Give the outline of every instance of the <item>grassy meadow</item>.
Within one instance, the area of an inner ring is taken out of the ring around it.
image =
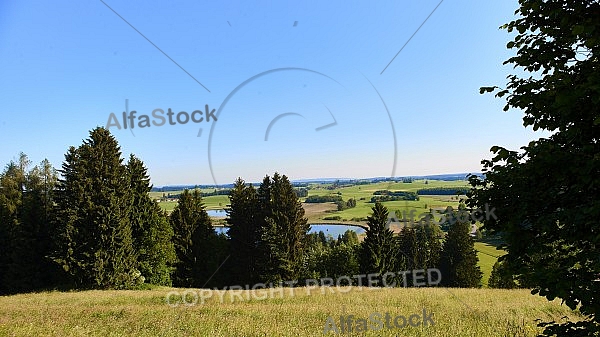
[[[575,320],[580,318],[579,314],[569,309],[557,300],[549,302],[543,298],[531,295],[528,290],[419,288],[392,288],[372,290],[359,287],[314,289],[307,295],[307,288],[295,288],[293,296],[287,287],[282,294],[276,291],[271,297],[268,289],[254,295],[242,290],[242,299],[231,296],[231,290],[223,293],[223,304],[216,294],[201,305],[172,307],[165,302],[168,291],[176,291],[183,293],[184,289],[159,287],[150,290],[124,291],[47,292],[0,297],[0,336],[183,336],[322,336],[327,317],[332,317],[339,328],[339,315],[354,315],[355,319],[366,318],[372,313],[389,313],[393,316],[419,314],[426,308],[427,315],[432,314],[433,326],[396,328],[360,333],[345,333],[346,336],[499,336],[535,336],[538,331],[535,320],[560,320],[565,316]]]

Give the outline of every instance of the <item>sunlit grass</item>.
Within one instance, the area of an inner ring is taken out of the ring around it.
[[[166,294],[172,290],[181,292],[185,289],[157,288],[152,290],[124,291],[51,292],[0,297],[0,336],[255,336],[318,336],[322,334],[327,317],[332,317],[338,325],[340,315],[352,315],[356,318],[366,318],[372,313],[403,315],[419,314],[425,309],[433,314],[434,326],[373,331],[363,334],[345,334],[352,336],[512,336],[511,331],[522,331],[518,336],[534,336],[540,331],[535,325],[535,318],[561,320],[564,315],[576,320],[580,317],[557,300],[550,302],[523,290],[463,289],[428,288],[360,289],[355,288],[327,289],[324,293],[314,289],[309,296],[306,288],[296,288],[292,297],[286,288],[283,297],[278,291],[270,298],[258,300],[246,292],[243,298],[251,300],[232,300],[225,292],[223,304],[216,294],[202,305],[171,307],[165,303]]]

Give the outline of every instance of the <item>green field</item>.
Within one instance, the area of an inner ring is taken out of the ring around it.
[[[435,322],[433,326],[396,328],[360,333],[346,333],[345,336],[499,336],[534,336],[540,331],[534,320],[538,318],[561,320],[565,316],[577,321],[581,317],[556,300],[551,303],[541,297],[530,295],[527,290],[417,288],[362,289],[354,288],[329,288],[307,294],[307,288],[295,288],[293,297],[287,288],[282,295],[276,291],[272,296],[264,289],[266,299],[258,300],[262,295],[243,291],[238,299],[229,291],[223,293],[223,304],[216,295],[199,305],[171,307],[166,302],[167,293],[173,290],[182,293],[185,289],[161,288],[150,290],[128,291],[95,291],[34,293],[0,297],[0,336],[178,336],[322,336],[328,316],[332,317],[339,327],[339,315],[352,315],[356,318],[366,318],[372,313],[389,313],[393,316],[419,314],[425,309]]]
[[[502,250],[497,250],[495,246],[491,244],[482,242],[475,242],[474,244],[475,248],[478,252],[479,264],[480,268],[483,273],[482,282],[483,286],[486,287],[488,286],[488,280],[493,267],[499,256],[506,254],[506,251]]]
[[[229,199],[227,195],[219,195],[215,196],[203,197],[203,199],[206,209],[209,210],[224,209],[229,203]],[[173,210],[177,203],[176,201],[164,201],[159,203],[160,207],[170,213]],[[162,192],[149,192],[153,194],[159,193],[159,195],[150,195],[155,199],[162,197]],[[169,193],[173,194],[178,194],[183,191],[175,191]]]
[[[325,187],[328,185],[317,185],[312,187],[309,191],[309,196],[316,195],[322,196],[329,195],[333,195],[339,192],[345,201],[351,198],[356,199],[357,203],[356,207],[341,211],[337,211],[325,214],[321,217],[339,215],[343,221],[352,221],[353,218],[365,218],[369,215],[374,204],[369,202],[375,191],[380,190],[402,191],[413,192],[423,188],[446,187],[464,187],[468,185],[466,181],[443,181],[429,180],[426,185],[424,180],[417,180],[411,183],[397,183],[383,182],[365,185],[357,185],[330,190]],[[430,210],[428,208],[444,208],[448,206],[456,207],[459,203],[455,196],[420,196],[419,201],[388,201],[382,203],[392,212],[398,210],[402,212],[409,212],[414,209],[417,216]],[[358,221],[364,223],[366,221]]]
[[[309,192],[309,196],[316,195],[326,195],[335,194],[339,192],[344,200],[352,198],[356,199],[357,203],[356,207],[339,212],[325,213],[319,218],[315,218],[315,221],[327,216],[338,215],[347,221],[353,218],[365,218],[370,214],[373,204],[369,202],[372,196],[372,193],[378,190],[393,190],[415,192],[419,189],[425,188],[446,187],[463,187],[468,186],[467,181],[449,181],[429,180],[426,185],[424,180],[416,180],[411,183],[395,183],[383,182],[365,185],[356,185],[349,187],[343,187],[330,190],[325,188],[331,184],[311,184]],[[397,210],[410,212],[413,208],[417,215],[427,211],[431,208],[440,208],[450,206],[456,207],[458,200],[453,196],[420,196],[420,201],[390,201],[382,203],[391,211]],[[229,201],[227,195],[203,197],[207,209],[223,209],[228,205]],[[177,202],[161,202],[160,205],[164,210],[171,211]],[[164,192],[150,192],[150,196],[154,199],[162,198]],[[211,192],[215,189],[203,189],[202,192]],[[170,194],[178,194],[183,191],[171,191]],[[305,199],[301,197],[301,202]]]

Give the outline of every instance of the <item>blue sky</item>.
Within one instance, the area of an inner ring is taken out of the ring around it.
[[[515,149],[542,135],[523,128],[520,111],[502,112],[504,101],[477,92],[480,86],[504,84],[511,67],[501,65],[512,53],[504,47],[511,37],[498,26],[511,20],[518,1],[444,1],[390,65],[389,63],[440,1],[318,2],[225,1],[215,2],[183,1],[59,1],[0,1],[0,145],[0,165],[4,165],[23,151],[36,163],[47,157],[58,169],[69,146],[79,146],[95,126],[106,126],[111,112],[120,120],[128,98],[130,110],[151,117],[154,109],[188,112],[208,108],[218,110],[217,121],[125,129],[109,128],[121,145],[124,157],[134,152],[147,166],[154,185],[231,183],[238,175],[249,181],[257,181],[276,170],[293,178],[399,176],[481,171],[480,160],[490,157],[489,148],[497,144]],[[113,9],[172,59],[172,61],[114,13]]]

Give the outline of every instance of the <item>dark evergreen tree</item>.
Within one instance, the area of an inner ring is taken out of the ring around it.
[[[175,251],[172,240],[173,230],[169,223],[167,216],[155,201],[151,199],[149,193],[152,188],[147,170],[142,161],[132,154],[127,164],[127,169],[129,177],[129,187],[132,194],[132,206],[129,218],[132,228],[133,241],[134,249],[138,256],[139,270],[144,278],[146,283],[171,286],[171,277],[176,259]]]
[[[397,266],[402,270],[408,270],[419,269],[418,256],[419,249],[418,245],[416,229],[414,228],[412,224],[406,224],[401,230],[397,239],[398,244],[397,257]]]
[[[298,278],[303,265],[303,258],[306,247],[306,237],[310,227],[304,217],[305,212],[289,179],[284,175],[280,175],[276,172],[273,176],[272,197],[272,213],[267,222],[274,224],[270,228],[275,228],[279,233],[279,247],[275,249],[281,252],[282,257],[279,261],[282,267],[280,276],[285,280],[293,280]]]
[[[387,227],[388,213],[388,209],[380,203],[376,202],[372,209],[373,213],[367,219],[368,228],[366,232],[366,237],[362,243],[360,257],[360,265],[361,273],[365,274],[376,273],[382,275],[388,272],[396,272],[397,265],[396,260],[397,248],[396,239],[393,235],[393,232]]]
[[[271,248],[271,242],[277,242],[277,234],[271,223],[267,221],[272,215],[272,183],[271,179],[267,174],[263,179],[257,191],[258,204],[257,221],[259,230],[259,234],[257,248],[257,264],[259,280],[266,283],[271,282],[278,282],[274,276],[278,273],[275,267],[275,256],[273,250],[277,247]]]
[[[318,234],[318,235],[320,242],[323,246],[327,246],[328,245],[328,241],[327,237],[323,231],[319,231]]]
[[[304,215],[304,210],[292,185],[286,176],[275,173],[272,179],[266,176],[258,190],[257,195],[261,218],[260,225],[259,258],[261,269],[259,274],[262,281],[277,283],[281,281],[297,279],[305,268],[305,252],[307,248],[307,234],[310,228]]]
[[[0,271],[0,293],[24,292],[52,287],[58,283],[61,272],[49,258],[52,246],[50,220],[53,202],[53,191],[57,178],[56,172],[47,160],[27,171],[30,163],[25,154],[21,153],[18,162],[11,162],[0,176]]]
[[[230,257],[229,262],[231,282],[238,285],[258,283],[258,272],[257,268],[258,256],[258,248],[260,232],[260,220],[259,216],[260,212],[256,190],[252,185],[248,185],[239,177],[235,182],[232,190],[229,196],[230,204],[227,210],[227,223],[229,224],[228,235],[230,239]]]
[[[229,252],[230,252],[229,243],[226,234],[221,233],[217,234],[211,224],[210,229],[199,225],[193,236],[193,251],[196,262],[193,269],[194,279],[194,287],[210,288],[221,287],[228,283],[230,277],[226,274],[227,270],[224,266],[230,257]]]
[[[129,190],[129,179],[125,167],[122,163],[120,148],[112,135],[104,128],[99,127],[90,132],[90,137],[78,148],[71,147],[65,156],[61,171],[62,177],[57,184],[56,233],[57,250],[54,255],[54,260],[72,276],[78,287],[108,288],[128,288],[141,283],[140,274],[137,268],[137,257],[134,251],[130,221],[131,194]]]
[[[458,211],[453,211],[453,216],[445,218],[449,223],[449,230],[443,245],[440,261],[440,270],[442,274],[441,284],[448,287],[479,287],[481,282],[482,274],[478,265],[479,260],[475,249],[473,240],[469,234],[471,230],[471,225],[470,221],[464,221],[457,214],[463,210],[464,205],[461,205]]]
[[[15,252],[20,255],[21,265],[24,272],[21,282],[22,290],[36,290],[56,286],[62,279],[62,270],[50,259],[53,249],[51,220],[53,214],[55,185],[58,179],[57,173],[48,160],[45,160],[28,172],[23,197],[23,209],[20,235],[21,241],[16,248]]]
[[[442,246],[441,245],[440,239],[443,233],[438,225],[433,220],[433,215],[427,214],[419,223],[419,225],[415,228],[416,244],[416,268],[419,269],[435,268],[439,267],[439,260]]]
[[[217,240],[217,235],[213,228],[211,220],[204,207],[200,191],[196,189],[192,192],[185,190],[179,197],[178,202],[170,217],[170,222],[174,232],[174,242],[177,259],[174,283],[177,286],[190,287],[194,286],[205,287],[218,267],[214,265],[215,259],[215,251],[211,251],[212,246]]]
[[[24,248],[23,245],[28,245],[28,241],[25,237],[25,232],[23,229],[23,217],[24,209],[23,204],[24,194],[26,187],[26,169],[29,164],[27,156],[21,153],[18,162],[11,161],[0,176],[0,287],[0,293],[12,293],[26,290],[19,284],[28,273],[24,269],[28,259],[20,254]]]

